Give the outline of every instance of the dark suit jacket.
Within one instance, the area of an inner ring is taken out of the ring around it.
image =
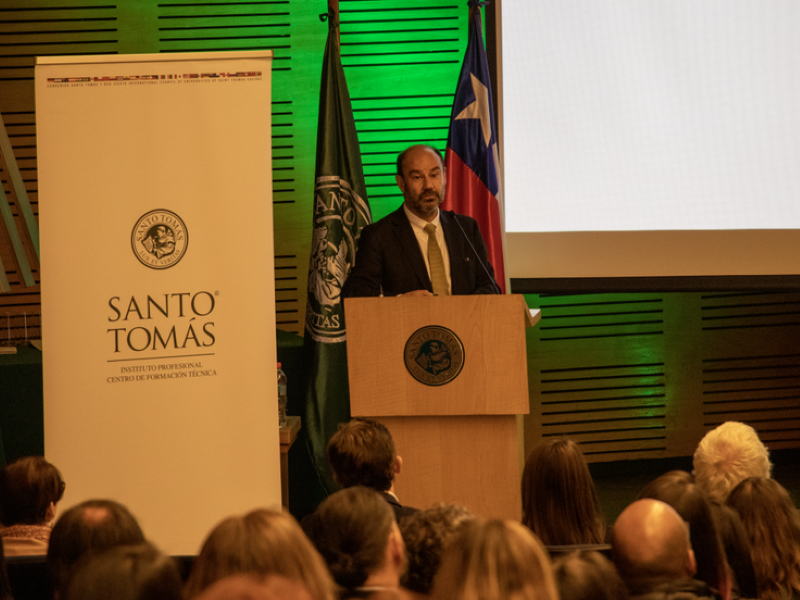
[[[401,505],[393,495],[386,492],[380,492],[384,499],[389,503],[395,514],[395,518],[398,524],[403,517],[409,516],[419,511],[418,509]]]
[[[342,291],[343,297],[391,296],[424,289],[432,292],[432,286],[420,247],[411,225],[402,207],[377,222],[367,226],[362,230],[354,265]],[[451,289],[452,295],[484,294],[496,294],[493,284],[494,272],[488,261],[487,251],[476,220],[459,214],[457,218],[491,275],[491,279],[487,276],[454,219],[449,213],[440,211],[440,221],[450,258]]]
[[[397,499],[391,494],[385,491],[378,492],[391,507],[395,515],[395,521],[399,524],[402,518],[416,513],[420,509],[401,505]],[[318,510],[306,516],[300,522],[301,527],[306,534],[313,540],[313,533],[317,523],[320,519]]]

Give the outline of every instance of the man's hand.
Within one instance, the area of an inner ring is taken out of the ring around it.
[[[400,296],[431,296],[435,295],[433,294],[427,290],[423,289],[419,289],[421,290],[416,290],[403,294],[398,295]]]

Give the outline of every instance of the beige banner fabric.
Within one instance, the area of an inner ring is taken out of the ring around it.
[[[46,458],[60,468],[68,485],[61,509],[90,498],[110,498],[127,505],[139,520],[147,537],[169,554],[196,554],[209,529],[226,516],[281,503],[277,414],[270,108],[272,52],[246,52],[37,58],[36,87],[42,274],[43,356]]]

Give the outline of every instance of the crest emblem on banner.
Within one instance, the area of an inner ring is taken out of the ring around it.
[[[404,350],[404,360],[407,370],[417,381],[429,386],[441,386],[453,381],[460,373],[464,364],[464,349],[463,344],[456,334],[449,329],[441,326],[427,326],[415,331],[406,343]]]
[[[133,252],[141,263],[148,267],[155,269],[167,269],[177,264],[184,256],[188,243],[188,232],[182,219],[174,212],[162,209],[157,209],[149,212],[138,219],[131,234],[131,241]]]
[[[316,341],[325,342],[337,342],[343,340],[345,333],[343,307],[341,301],[341,290],[350,272],[355,256],[355,242],[352,231],[368,221],[369,211],[365,201],[353,190],[349,183],[337,176],[325,176],[316,178],[315,190],[314,228],[308,282],[308,302],[306,312],[306,326]]]

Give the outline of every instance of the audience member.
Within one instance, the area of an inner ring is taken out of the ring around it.
[[[606,528],[595,487],[586,462],[578,445],[569,439],[561,437],[543,440],[534,447],[527,458],[522,477],[522,496],[523,524],[533,531],[545,545],[595,544],[605,542]]]
[[[408,567],[400,582],[407,590],[420,595],[430,595],[434,577],[438,569],[442,553],[463,523],[476,518],[466,507],[458,505],[441,505],[430,509],[418,512],[402,520],[399,525],[406,548]]]
[[[628,592],[613,563],[597,551],[575,551],[560,556],[553,561],[553,573],[559,593],[560,600],[627,600]]]
[[[405,568],[405,551],[403,539],[391,508],[376,491],[362,486],[352,486],[333,494],[320,504],[317,510],[304,521],[305,531],[326,562],[335,581],[344,590],[343,597],[364,597],[373,591],[398,589],[401,575]]]
[[[117,546],[81,562],[70,581],[64,600],[182,600],[181,590],[182,584],[178,570],[173,560],[159,551],[150,542],[131,546]]]
[[[696,569],[695,578],[706,583],[717,591],[724,600],[730,598],[731,582],[722,544],[717,532],[710,505],[703,490],[693,482],[692,476],[684,471],[672,471],[659,477],[645,487],[639,495],[639,499],[648,498],[662,501],[673,507],[680,517],[689,524],[690,542],[696,559]]]
[[[739,513],[750,542],[751,556],[761,600],[783,600],[800,597],[800,521],[787,491],[776,481],[763,477],[752,477],[744,480],[732,490],[726,503]]]
[[[730,571],[732,588],[731,595],[732,600],[740,598],[755,599],[759,597],[751,556],[750,543],[743,524],[737,512],[729,506],[712,502],[711,507],[718,534],[723,545]]]
[[[249,574],[239,574],[226,577],[214,583],[196,597],[196,600],[313,600],[303,583],[275,574],[264,576]]]
[[[0,538],[0,600],[12,600],[12,595],[6,566],[6,562],[3,550],[2,538]]]
[[[4,467],[0,472],[0,536],[4,540],[5,556],[34,555],[46,555],[51,531],[51,523],[55,517],[57,504],[63,496],[65,483],[58,469],[40,456],[23,457]]]
[[[144,536],[136,520],[126,507],[111,500],[89,500],[72,507],[62,514],[53,528],[47,555],[47,567],[53,581],[56,598],[63,597],[72,574],[79,561],[98,554],[117,546],[140,544],[145,542]]]
[[[508,520],[473,520],[464,524],[459,532],[443,553],[439,570],[434,580],[433,595],[437,600],[559,600],[549,559],[539,540],[525,527],[516,522]]]
[[[334,584],[320,556],[305,536],[296,521],[290,515],[273,510],[259,509],[242,516],[235,516],[225,519],[214,528],[204,542],[185,585],[184,594],[187,599],[196,597],[217,581],[235,574],[279,575],[303,585],[314,600],[332,600],[334,596]]]
[[[748,477],[762,477],[769,478],[772,466],[769,459],[769,453],[753,428],[743,423],[730,421],[707,433],[700,442],[694,454],[693,460],[696,483],[705,491],[711,501],[724,503],[729,493],[739,482]]]
[[[401,505],[394,491],[394,479],[402,470],[402,458],[396,454],[394,442],[388,429],[380,422],[364,418],[356,418],[347,423],[340,424],[337,431],[330,439],[327,446],[327,453],[335,481],[345,489],[354,486],[364,486],[379,492],[392,507],[398,522],[405,516],[413,514],[417,509]]]
[[[705,583],[693,578],[696,570],[695,556],[690,543],[688,527],[675,510],[666,503],[651,499],[641,499],[631,504],[620,514],[614,526],[612,541],[613,562],[626,585],[633,600],[653,600],[710,598],[719,599],[718,594]]]

